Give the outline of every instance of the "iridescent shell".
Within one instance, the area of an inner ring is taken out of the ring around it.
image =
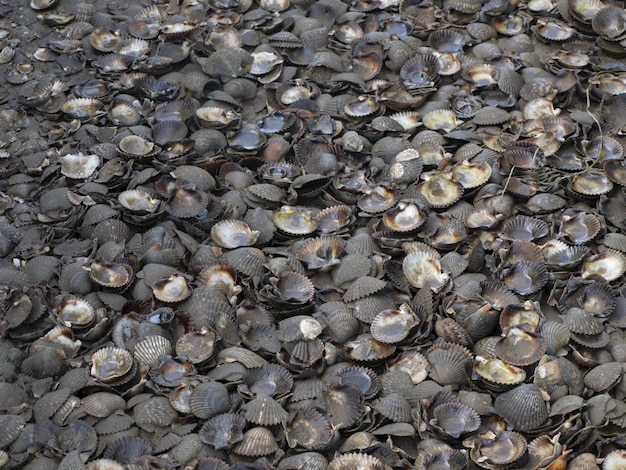
[[[476,356],[473,370],[474,376],[489,383],[500,385],[516,385],[524,381],[526,377],[526,372],[521,368],[511,365],[500,359],[496,358],[488,358],[480,356]]]
[[[620,252],[608,248],[607,250],[599,252],[598,254],[587,257],[584,262],[581,273],[583,278],[593,275],[597,275],[601,276],[609,282],[618,279],[626,270],[626,257]]]
[[[298,249],[296,253],[296,257],[307,264],[308,270],[315,270],[328,271],[334,266],[339,263],[339,257],[344,251],[343,240],[337,237],[327,236],[324,236],[306,240]]]

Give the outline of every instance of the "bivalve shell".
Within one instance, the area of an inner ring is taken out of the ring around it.
[[[495,411],[509,422],[512,426],[514,430],[523,431],[531,431],[542,425],[548,417],[548,412],[547,407],[540,389],[535,384],[522,384],[511,390],[503,393],[496,397],[494,404]]]

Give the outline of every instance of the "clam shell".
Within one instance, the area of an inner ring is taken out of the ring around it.
[[[548,411],[540,389],[535,384],[522,384],[511,390],[503,393],[497,396],[494,402],[494,408],[496,412],[510,423],[514,430],[523,431],[530,431],[539,427],[545,422],[548,416]]]

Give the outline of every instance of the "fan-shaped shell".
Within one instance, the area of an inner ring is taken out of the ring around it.
[[[92,361],[91,374],[95,379],[105,383],[117,380],[121,378],[131,371],[133,366],[133,359],[131,353],[123,348],[108,347],[97,350],[92,356]]]
[[[458,385],[466,383],[469,379],[472,365],[472,357],[470,352],[462,346],[452,343],[438,343],[427,350],[426,357],[431,366],[430,377],[441,385]]]
[[[540,389],[535,384],[522,384],[511,390],[503,393],[497,396],[494,402],[494,408],[496,412],[508,421],[512,425],[514,430],[523,431],[530,431],[537,428],[545,422],[548,416],[548,410]]]

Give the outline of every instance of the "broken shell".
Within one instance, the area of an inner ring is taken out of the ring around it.
[[[88,178],[93,175],[93,174],[100,165],[101,161],[100,157],[96,155],[82,154],[68,154],[60,158],[61,164],[61,173],[69,178],[78,179],[83,179]]]

